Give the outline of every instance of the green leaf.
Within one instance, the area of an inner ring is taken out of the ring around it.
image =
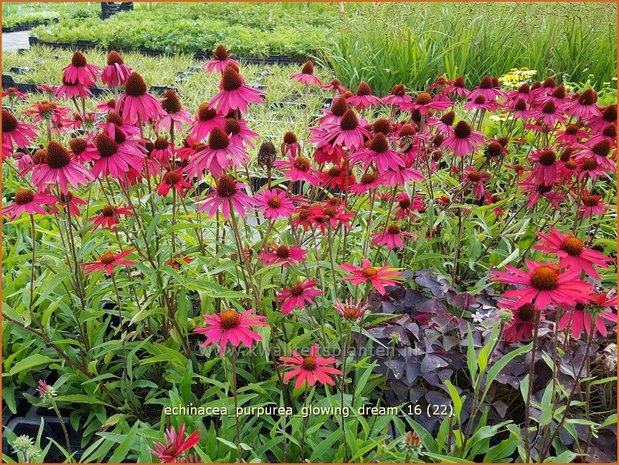
[[[12,367],[7,376],[12,376],[25,370],[30,370],[36,367],[44,365],[48,365],[55,360],[47,356],[40,354],[33,354],[19,361]]]
[[[496,362],[493,365],[488,371],[485,384],[483,395],[480,402],[483,402],[492,384],[496,378],[509,362],[510,362],[519,356],[530,351],[532,347],[532,343],[531,343],[506,354]],[[523,383],[529,378],[525,376],[521,382],[521,390]],[[526,393],[524,398],[526,399]],[[528,380],[527,385],[528,387]]]
[[[124,438],[116,448],[109,460],[109,463],[119,463],[126,458],[129,452],[136,441],[137,434],[139,422],[136,422],[131,429],[124,437]]]
[[[467,396],[460,397],[454,385],[449,380],[445,380],[445,385],[447,388],[453,403],[454,412],[459,425],[460,423],[461,413],[463,405],[464,400]]]
[[[540,426],[544,426],[549,424],[552,420],[553,414],[552,406],[553,390],[553,385],[549,384],[546,388],[542,397],[541,403],[541,407]]]
[[[476,376],[477,372],[477,358],[475,350],[472,329],[470,325],[468,325],[467,342],[467,364],[472,384],[475,385]]]

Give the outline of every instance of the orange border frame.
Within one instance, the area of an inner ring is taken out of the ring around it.
[[[389,0],[379,3],[472,3],[476,4],[491,3],[614,3],[619,8],[619,0],[512,0],[508,2],[500,0],[482,0],[475,2],[451,0]],[[26,0],[9,0],[5,1],[0,1],[0,26],[2,23],[2,5],[5,3],[67,3],[62,0],[47,0],[44,2],[34,2]],[[333,3],[328,0],[286,0],[283,2],[294,3]],[[194,0],[159,0],[155,3],[201,3]],[[602,465],[614,465],[619,464],[619,439],[616,446],[618,461],[609,463],[607,462],[598,462]],[[369,3],[373,0],[344,0],[343,3]],[[617,213],[617,227],[619,231],[619,190],[617,196],[616,215]],[[269,3],[281,3],[281,1],[275,0],[260,0],[260,2]],[[228,3],[228,0],[208,0],[213,3]],[[258,2],[250,0],[237,0],[237,2],[258,3]],[[0,378],[0,401],[2,398],[2,378]],[[150,3],[146,0],[134,0],[135,3]],[[617,55],[617,63],[618,61],[617,73],[619,76],[619,49]],[[619,10],[616,19],[617,28],[619,31]],[[84,0],[77,0],[72,3],[90,3]],[[0,360],[3,360],[2,347],[0,344]],[[3,329],[1,313],[0,314],[0,330]],[[154,462],[142,462],[148,465],[158,465]],[[0,172],[0,191],[2,188],[2,175]],[[313,462],[317,465],[327,465],[327,463]],[[619,395],[617,398],[617,410],[619,410]],[[616,172],[619,176],[619,163],[616,168]],[[2,286],[0,282],[0,298],[2,295]],[[617,343],[619,346],[619,331],[617,334]],[[0,364],[0,376],[4,367]],[[490,465],[504,465],[500,463],[493,463]],[[619,236],[616,242],[619,249]],[[2,258],[0,255],[0,267],[2,264]],[[0,229],[0,238],[2,238],[2,232]],[[0,436],[0,447],[2,444],[2,440]],[[296,465],[286,463],[282,465]],[[397,465],[387,463],[384,465]],[[3,66],[0,62],[0,70]],[[452,462],[440,462],[446,464]],[[0,197],[0,208],[2,203]],[[619,365],[619,354],[617,360]],[[91,3],[100,3],[95,1]]]

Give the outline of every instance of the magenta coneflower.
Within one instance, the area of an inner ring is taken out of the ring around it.
[[[365,121],[361,125],[357,116],[353,110],[349,109],[344,114],[339,124],[326,125],[324,134],[319,142],[319,147],[326,144],[343,146],[350,150],[361,149],[366,141],[370,136],[370,132],[364,127]]]
[[[212,130],[216,127],[223,129],[226,121],[225,117],[220,114],[214,108],[210,108],[208,103],[205,102],[200,105],[194,122],[189,131],[190,136],[198,140],[202,140],[206,138]]]
[[[314,75],[314,67],[312,61],[307,61],[302,68],[301,72],[292,74],[290,77],[295,80],[305,85],[322,86],[322,82]]]
[[[352,193],[356,195],[360,195],[365,193],[372,189],[375,189],[383,184],[381,177],[377,173],[372,170],[369,170],[363,174],[356,184],[351,185],[349,189]]]
[[[465,105],[465,109],[472,111],[475,110],[479,111],[486,110],[484,111],[492,112],[497,109],[499,105],[496,101],[492,100],[488,100],[482,95],[478,95],[473,99],[469,99]]]
[[[206,196],[204,204],[199,207],[198,211],[201,212],[207,210],[208,215],[212,217],[216,215],[218,211],[221,211],[225,219],[229,219],[231,214],[235,211],[244,218],[246,217],[246,211],[253,206],[253,200],[244,191],[246,185],[237,181],[227,174],[223,174],[217,179],[215,187],[211,193]]]
[[[22,100],[27,98],[27,94],[20,91],[16,88],[14,87],[10,87],[5,90],[2,91],[2,97],[10,100],[17,99],[15,98]]]
[[[478,95],[482,95],[486,100],[493,101],[497,100],[497,98],[502,96],[503,92],[498,87],[494,85],[493,78],[489,76],[484,76],[481,80],[478,86],[469,93],[468,98],[473,101]]]
[[[338,300],[335,301],[334,306],[337,312],[344,318],[348,320],[355,320],[363,317],[369,306],[368,304],[362,305],[360,302],[354,303],[352,299],[342,302]]]
[[[37,126],[19,121],[9,110],[2,109],[2,141],[3,145],[11,146],[11,151],[14,144],[19,147],[26,147],[37,138]]]
[[[295,266],[299,263],[304,261],[304,257],[307,251],[295,245],[292,246],[282,245],[276,246],[270,246],[267,250],[260,252],[259,259],[266,265],[280,264],[284,267],[290,266]]]
[[[394,223],[390,225],[383,231],[376,233],[372,242],[372,245],[378,245],[385,246],[392,250],[396,248],[401,248],[404,246],[403,242],[403,238],[406,233],[402,231],[398,225]]]
[[[400,154],[396,151],[390,148],[389,141],[383,133],[378,133],[370,140],[368,147],[354,153],[349,157],[352,163],[362,162],[364,171],[373,163],[376,165],[378,172],[383,172],[389,170],[395,171],[400,169],[405,163]]]
[[[208,314],[204,316],[205,327],[196,328],[194,332],[206,335],[206,340],[202,343],[201,347],[212,345],[219,345],[221,354],[224,353],[229,342],[234,348],[242,344],[249,348],[256,342],[260,341],[262,337],[250,328],[255,327],[268,326],[264,320],[264,316],[254,315],[255,309],[249,309],[241,313],[233,309],[228,309],[223,311],[219,315],[215,314]]]
[[[162,167],[167,167],[173,160],[174,152],[174,148],[170,141],[169,141],[164,137],[160,135],[155,140],[152,144],[152,149],[150,150],[149,157],[153,160],[157,161]]]
[[[606,338],[608,332],[606,326],[605,321],[616,325],[617,321],[617,315],[610,308],[617,308],[617,297],[611,293],[616,291],[612,291],[608,294],[599,293],[591,295],[592,305],[588,306],[581,304],[576,304],[573,309],[568,310],[558,322],[558,329],[563,330],[570,326],[573,339],[579,339],[583,333],[587,336],[595,337],[598,333]]]
[[[548,185],[552,185],[556,177],[558,164],[557,161],[557,157],[555,153],[552,149],[548,148],[548,149],[539,150],[532,153],[530,157],[530,160],[535,163],[533,168],[532,175],[533,179],[539,184]]]
[[[247,162],[249,157],[242,146],[232,144],[227,134],[220,127],[214,127],[209,135],[208,144],[204,149],[196,153],[191,159],[187,167],[187,172],[190,177],[196,176],[200,176],[207,171],[215,176],[219,176],[230,166],[244,166]]]
[[[341,121],[341,119],[345,112],[351,108],[344,97],[339,97],[334,99],[329,109],[330,110],[323,110],[324,115],[320,118],[319,122],[326,125],[331,124],[339,124]]]
[[[63,81],[69,84],[79,84],[88,87],[93,86],[99,72],[99,68],[92,64],[88,64],[85,56],[81,52],[77,51],[74,53],[70,64],[63,68]]]
[[[578,144],[573,147],[577,150],[574,156],[576,160],[593,158],[605,171],[611,172],[615,171],[614,153],[611,153],[612,147],[611,142],[607,140],[601,140],[593,145],[586,145]]]
[[[538,110],[534,110],[531,116],[535,118],[539,118],[545,124],[550,128],[554,127],[558,123],[564,123],[565,119],[562,113],[562,111],[557,108],[556,104],[552,101],[548,101]]]
[[[473,186],[473,192],[476,198],[479,199],[490,196],[491,197],[485,186],[491,177],[490,173],[482,171],[481,172],[472,167],[466,167],[464,174],[464,182],[469,186]]]
[[[218,73],[223,73],[227,65],[232,64],[239,66],[236,61],[230,58],[227,49],[222,45],[218,45],[214,51],[213,57],[209,60],[203,63],[202,67],[208,72],[211,73],[217,72]]]
[[[297,157],[301,152],[301,147],[299,142],[295,133],[291,131],[288,131],[284,134],[281,149],[282,153],[293,157]]]
[[[601,116],[601,111],[596,104],[598,96],[596,92],[591,89],[587,89],[574,99],[564,104],[563,111],[569,116],[577,117],[582,120],[589,120]]]
[[[199,431],[194,431],[185,439],[185,433],[186,427],[184,423],[180,426],[178,433],[174,427],[166,429],[165,436],[165,440],[163,443],[155,442],[153,445],[154,449],[148,448],[149,452],[155,456],[163,463],[182,463],[185,458],[184,453],[196,445],[200,440]]]
[[[254,196],[256,206],[259,210],[263,211],[264,217],[273,220],[282,217],[287,218],[291,216],[294,210],[294,207],[292,201],[283,190],[276,188],[271,189],[267,189]]]
[[[312,305],[314,302],[313,298],[321,295],[321,291],[316,288],[316,281],[312,280],[303,279],[294,284],[288,289],[284,289],[277,295],[276,300],[282,302],[281,309],[283,314],[286,315],[290,314],[295,308],[303,308],[307,305]]]
[[[396,285],[401,279],[401,273],[396,269],[388,265],[378,268],[373,267],[368,259],[362,259],[362,267],[357,267],[351,264],[342,264],[341,268],[353,275],[341,278],[346,281],[352,281],[353,285],[357,286],[366,282],[370,282],[375,289],[382,295],[386,294],[385,286]]]
[[[238,120],[232,117],[226,118],[224,128],[224,132],[229,136],[231,143],[238,146],[242,146],[245,144],[250,147],[254,147],[254,140],[260,136],[257,133],[249,129],[245,120]]]
[[[6,215],[9,214],[9,220],[12,220],[16,217],[24,213],[32,215],[35,214],[48,214],[43,205],[51,205],[55,204],[57,200],[54,196],[41,192],[37,193],[27,189],[23,189],[19,188],[16,192],[12,203],[5,206],[2,210],[2,215]]]
[[[127,81],[132,72],[130,68],[124,64],[124,60],[118,52],[114,51],[109,51],[107,58],[107,65],[103,70],[101,76],[101,80],[107,87],[112,88],[121,86],[126,84]]]
[[[412,97],[406,93],[404,85],[398,84],[392,87],[389,95],[382,98],[381,101],[384,105],[390,105],[401,110],[408,104],[412,102]]]
[[[87,201],[70,192],[67,194],[60,193],[57,197],[57,204],[50,208],[50,214],[54,214],[61,209],[66,210],[68,206],[70,215],[77,216],[81,216],[80,206],[86,205]]]
[[[529,303],[524,305],[516,306],[510,301],[501,301],[500,304],[512,312],[512,318],[505,326],[503,330],[503,339],[508,344],[528,339],[532,337],[536,315],[536,312],[540,312],[534,305]],[[543,312],[540,316],[541,321],[543,318]]]
[[[147,86],[144,80],[140,74],[133,72],[126,81],[125,85],[124,92],[117,102],[116,110],[120,113],[123,119],[131,124],[143,123],[144,124],[149,121],[157,121],[166,115],[161,106],[161,102],[147,92]]]
[[[94,138],[94,144],[97,149],[100,158],[94,162],[92,169],[93,175],[97,177],[104,177],[108,175],[116,179],[123,179],[129,170],[132,168],[139,171],[143,165],[146,150],[138,141],[127,138],[122,129],[115,127],[114,137],[110,137],[109,133],[99,133]]]
[[[555,264],[546,264],[529,260],[525,260],[528,271],[523,270],[507,265],[506,272],[494,271],[492,279],[497,282],[518,286],[518,288],[505,291],[503,296],[508,299],[515,299],[515,305],[521,305],[533,303],[537,309],[542,310],[551,305],[557,305],[561,306],[568,305],[578,302],[585,303],[589,301],[588,295],[591,290],[591,285],[579,279],[580,271],[571,269],[561,272]]]
[[[330,83],[324,85],[320,88],[327,90],[332,91],[334,95],[336,94],[340,94],[344,93],[347,89],[343,86],[342,86],[340,81],[336,78],[335,78],[330,81]]]
[[[347,161],[343,161],[340,165],[334,165],[319,174],[322,186],[333,189],[340,189],[344,191],[348,190],[350,186],[356,182],[356,178],[352,170]]]
[[[185,190],[191,188],[192,186],[188,181],[184,179],[183,171],[182,167],[177,169],[168,171],[162,176],[161,182],[156,186],[156,192],[161,196],[167,196],[171,189],[174,188],[179,196],[183,197]]]
[[[88,87],[84,85],[77,83],[73,83],[67,82],[63,80],[63,84],[57,88],[54,94],[57,99],[63,97],[67,99],[71,99],[78,98],[84,99],[88,98],[92,94]]]
[[[134,261],[124,260],[124,258],[132,253],[131,249],[115,254],[112,252],[107,252],[100,256],[96,262],[92,262],[82,263],[81,265],[85,267],[85,272],[89,273],[97,271],[104,271],[108,276],[112,275],[115,266],[130,266],[134,264]]]
[[[444,96],[437,95],[433,97],[428,92],[420,92],[413,102],[402,107],[403,110],[418,110],[421,115],[427,115],[431,110],[443,111],[448,108],[453,104],[449,99]]]
[[[333,375],[341,375],[344,373],[333,366],[336,362],[336,358],[324,358],[318,356],[319,350],[318,344],[313,344],[309,352],[309,355],[305,357],[301,355],[294,349],[291,352],[292,357],[280,357],[280,361],[284,362],[280,365],[285,368],[292,368],[292,370],[285,373],[283,379],[286,382],[296,377],[295,388],[302,388],[306,382],[312,387],[317,383],[333,386],[335,384],[332,378]]]
[[[607,207],[605,203],[601,201],[602,196],[600,195],[591,194],[585,189],[582,194],[581,198],[581,202],[579,206],[579,213],[583,218],[587,218],[591,216],[598,215],[603,215],[606,211]]]
[[[317,184],[321,181],[316,175],[317,171],[311,166],[311,162],[307,157],[300,155],[296,158],[289,154],[288,156],[288,160],[275,160],[274,165],[276,168],[285,172],[284,176],[292,181],[299,181],[303,180],[312,184]]]
[[[469,96],[470,92],[466,87],[465,78],[459,75],[455,80],[446,82],[447,85],[440,92],[445,95],[449,95],[455,93],[457,97],[465,97]]]
[[[483,143],[483,136],[478,132],[473,130],[469,124],[465,121],[461,120],[456,125],[452,134],[445,138],[442,144],[443,147],[453,152],[455,157],[462,157],[468,154],[474,153]]]
[[[33,173],[32,182],[41,188],[57,184],[63,193],[67,195],[69,185],[75,188],[85,184],[89,181],[94,179],[92,174],[88,170],[78,163],[72,160],[68,150],[55,141],[50,141],[47,147],[45,163],[40,165],[38,169]]]
[[[163,98],[161,102],[161,106],[164,112],[164,116],[157,122],[157,130],[165,130],[172,133],[174,128],[179,133],[181,132],[183,123],[189,124],[192,120],[192,116],[189,111],[183,109],[177,94],[173,89],[168,89],[163,93]]]
[[[532,248],[548,253],[555,254],[559,259],[559,265],[568,268],[583,271],[594,279],[599,279],[599,275],[594,266],[598,266],[606,269],[611,259],[599,252],[584,246],[584,242],[580,239],[570,234],[563,234],[552,227],[548,234],[537,232],[538,237],[543,240]]]
[[[220,85],[220,92],[213,97],[209,104],[210,107],[216,107],[219,113],[225,115],[236,109],[245,114],[248,110],[248,103],[262,103],[264,92],[257,90],[246,85],[238,71],[232,65],[227,65],[222,74],[222,79]]]
[[[128,216],[133,214],[131,209],[123,207],[117,207],[107,204],[102,207],[100,214],[96,215],[88,220],[94,223],[94,229],[106,227],[113,231],[115,230],[116,226],[120,221],[120,215]]]
[[[376,96],[372,94],[371,88],[367,82],[362,81],[357,88],[355,95],[347,99],[347,102],[355,107],[356,109],[361,110],[369,108],[378,106],[381,104],[381,100]]]
[[[87,162],[91,162],[97,160],[99,156],[98,152],[95,146],[83,138],[77,137],[78,138],[73,138],[68,141],[68,145],[71,150],[72,157],[78,162],[82,164]]]
[[[556,131],[557,136],[556,141],[564,145],[571,144],[576,144],[587,137],[588,135],[587,131],[581,129],[580,125],[576,124],[568,124],[562,129]]]

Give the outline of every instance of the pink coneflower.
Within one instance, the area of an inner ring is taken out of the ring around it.
[[[125,85],[124,92],[117,102],[116,111],[120,113],[123,119],[129,123],[134,125],[139,123],[144,124],[149,121],[157,121],[165,116],[160,101],[147,92],[147,86],[144,80],[140,74],[133,72],[126,81]]]
[[[427,115],[432,110],[443,111],[453,105],[452,102],[444,96],[437,95],[433,97],[427,92],[420,92],[413,102],[402,107],[403,110],[417,110],[422,115]]]
[[[408,160],[404,166],[399,166],[394,170],[390,169],[384,172],[382,178],[385,184],[392,187],[404,185],[409,182],[415,182],[422,181],[424,178],[423,174],[419,171],[412,168],[413,160]]]
[[[52,140],[47,146],[45,164],[40,165],[36,172],[33,173],[32,182],[36,185],[42,188],[46,186],[58,184],[63,193],[67,195],[69,185],[75,188],[85,184],[89,181],[94,179],[91,173],[81,165],[71,159],[69,152],[60,144]]]
[[[157,161],[163,167],[167,167],[173,160],[174,152],[174,148],[172,144],[164,136],[158,136],[152,144],[152,149],[149,154],[150,158]]]
[[[24,213],[32,215],[35,214],[48,214],[43,205],[52,205],[56,203],[57,199],[53,196],[42,192],[38,193],[32,191],[28,189],[23,189],[19,188],[16,192],[12,203],[6,206],[2,210],[2,215],[6,215],[9,214],[9,220],[12,220],[16,217]]]
[[[599,279],[599,275],[593,265],[604,268],[608,268],[608,263],[612,261],[610,258],[597,251],[584,246],[584,242],[580,239],[570,234],[563,234],[553,227],[548,234],[538,232],[536,234],[543,240],[532,248],[556,255],[559,259],[560,266],[585,272],[594,279]]]
[[[10,87],[5,90],[2,91],[2,96],[3,98],[7,98],[10,100],[17,99],[15,98],[22,100],[27,98],[27,94],[20,92],[17,88],[13,87]]]
[[[412,97],[407,94],[406,93],[404,85],[398,84],[392,87],[389,95],[382,98],[381,101],[384,105],[390,105],[402,110],[405,105],[412,103]]]
[[[591,194],[586,190],[584,190],[581,197],[581,202],[579,206],[579,213],[583,218],[587,218],[591,216],[598,215],[603,215],[606,211],[607,208],[605,203],[601,201],[602,196],[600,195]]]
[[[480,199],[484,197],[490,195],[485,186],[485,185],[489,180],[491,176],[489,172],[481,172],[472,167],[466,167],[464,174],[464,182],[469,186],[473,186],[473,192],[476,198]]]
[[[353,275],[341,278],[346,281],[352,281],[353,285],[357,286],[366,282],[370,282],[375,289],[382,295],[386,294],[385,286],[396,285],[398,281],[402,279],[400,272],[388,265],[378,268],[373,267],[368,259],[362,259],[362,267],[357,267],[351,264],[342,264],[341,268]]]
[[[350,320],[355,320],[363,317],[369,306],[368,304],[362,305],[360,302],[354,303],[352,299],[342,302],[338,300],[335,301],[334,306],[337,312],[344,318]]]
[[[213,57],[209,60],[203,63],[202,67],[208,72],[211,73],[217,72],[218,73],[223,73],[227,65],[232,64],[239,66],[236,61],[230,58],[227,49],[222,45],[218,45],[214,51]]]
[[[370,137],[370,133],[360,122],[353,110],[349,109],[344,114],[339,124],[335,124],[329,125],[325,128],[325,132],[321,139],[317,141],[319,146],[326,145],[340,145],[345,147],[350,150],[353,150],[362,148],[366,139]]]
[[[54,95],[57,99],[63,97],[67,99],[71,99],[78,98],[84,99],[88,98],[92,94],[88,87],[78,83],[71,83],[63,81],[62,85],[56,88]]]
[[[225,125],[226,119],[213,108],[209,108],[209,104],[205,102],[200,105],[194,122],[189,131],[190,136],[198,140],[202,140],[206,138],[212,130],[216,127],[223,129]]]
[[[241,313],[231,309],[223,310],[220,315],[214,314],[210,314],[204,315],[204,321],[207,326],[194,329],[194,332],[206,335],[206,340],[202,343],[201,347],[212,345],[219,345],[222,354],[225,352],[226,346],[229,342],[233,347],[238,347],[241,343],[247,347],[251,347],[256,342],[262,340],[262,337],[251,329],[251,327],[258,327],[267,326],[263,316],[257,315],[253,315],[255,309],[249,309]]]
[[[465,105],[465,109],[472,111],[474,110],[479,111],[486,110],[484,111],[492,112],[498,108],[499,106],[497,102],[493,100],[488,100],[482,95],[478,95],[473,99],[469,99]]]
[[[360,195],[365,193],[372,189],[375,189],[383,184],[381,177],[377,173],[372,170],[369,170],[363,174],[356,184],[351,185],[349,189],[352,193],[356,195]]]
[[[577,117],[582,120],[588,120],[601,116],[601,111],[596,104],[598,95],[593,89],[588,89],[571,101],[565,103],[562,110],[569,116]]]
[[[601,140],[593,145],[582,145],[580,144],[573,147],[577,150],[574,156],[576,160],[593,158],[604,170],[610,172],[615,171],[615,163],[612,159],[615,157],[611,152],[612,149],[611,142],[607,140]]]
[[[2,108],[2,140],[3,146],[5,145],[10,146],[12,151],[13,144],[19,147],[26,147],[37,138],[37,130],[36,126],[17,120],[13,114],[8,110]]]
[[[310,209],[310,219],[314,226],[320,228],[324,235],[327,225],[334,229],[341,225],[350,230],[351,228],[350,223],[355,214],[354,212],[346,211],[343,205],[339,205],[328,203],[324,208],[318,204]],[[335,196],[329,200],[338,200]]]
[[[303,279],[294,284],[288,289],[284,289],[277,295],[276,300],[282,302],[281,309],[283,314],[286,315],[290,314],[295,308],[303,308],[307,305],[312,305],[314,302],[313,298],[322,294],[321,291],[316,288],[316,281],[312,280]]]
[[[616,325],[618,316],[607,308],[611,306],[616,308],[616,295],[609,300],[607,294],[592,294],[592,299],[593,305],[587,306],[581,304],[577,304],[571,309],[567,311],[558,322],[558,330],[565,330],[569,325],[571,334],[574,339],[579,339],[583,333],[587,336],[596,337],[597,333],[606,338],[608,334],[605,321]]]
[[[389,170],[395,171],[400,169],[405,163],[400,154],[394,150],[390,148],[389,141],[383,133],[377,133],[371,140],[368,147],[352,154],[349,159],[353,163],[362,162],[364,171],[373,163],[376,165],[378,172],[383,172]]]
[[[530,160],[535,163],[532,172],[532,177],[537,184],[548,185],[552,185],[556,177],[558,164],[557,161],[557,157],[555,153],[552,149],[548,148],[548,149],[539,150],[532,153],[530,157]]]
[[[532,304],[525,304],[520,306],[516,306],[512,303],[508,301],[499,302],[512,312],[513,316],[511,320],[506,324],[503,330],[503,338],[506,343],[509,344],[531,338],[533,333],[536,312],[540,311]],[[540,317],[540,321],[543,317],[543,313]]]
[[[205,148],[194,155],[187,166],[187,172],[190,177],[195,176],[201,176],[206,170],[215,176],[220,176],[227,167],[232,166],[243,166],[248,160],[248,156],[242,147],[231,143],[230,139],[223,129],[215,126],[209,134],[208,144]]]
[[[67,117],[67,115],[72,112],[68,108],[59,106],[57,102],[38,101],[24,111],[24,114],[32,115],[35,122],[39,122],[43,120],[49,120],[54,123],[58,123]]]
[[[307,157],[300,155],[296,158],[289,154],[288,156],[288,160],[275,160],[274,164],[275,168],[284,171],[284,176],[292,181],[299,181],[303,180],[312,184],[312,185],[317,184],[321,181],[316,175],[317,171],[311,166],[311,162]]]
[[[320,173],[321,182],[321,186],[332,189],[339,189],[343,191],[347,191],[350,185],[356,183],[356,178],[352,170],[352,167],[347,164],[349,163],[345,161],[340,165],[333,165],[328,169]]]
[[[273,220],[282,217],[287,218],[291,216],[294,210],[294,207],[292,201],[283,190],[276,188],[271,189],[267,189],[254,196],[256,206],[259,210],[263,211],[264,217]]]
[[[76,51],[74,53],[70,64],[63,68],[63,81],[69,84],[79,84],[88,87],[93,86],[96,80],[99,69],[97,66],[87,63],[86,57],[80,52]]]
[[[234,213],[231,208],[244,218],[246,217],[246,211],[253,206],[253,200],[242,190],[246,189],[246,185],[237,181],[227,174],[223,174],[218,178],[215,188],[210,194],[206,196],[204,204],[199,207],[198,211],[201,212],[207,210],[208,215],[213,217],[220,209],[225,219],[229,219],[230,215]]]
[[[519,286],[518,288],[505,291],[503,296],[509,299],[513,298],[518,306],[530,303],[534,304],[537,309],[542,310],[551,305],[568,305],[578,302],[584,303],[589,301],[588,295],[591,290],[591,285],[579,279],[580,271],[571,269],[561,272],[556,265],[525,260],[528,271],[523,270],[507,265],[506,272],[494,271],[492,279],[498,282]]]
[[[510,104],[510,109],[512,113],[514,119],[520,119],[526,122],[529,119],[533,117],[533,112],[526,101],[521,98],[519,98]]]
[[[376,233],[372,242],[372,245],[378,245],[385,246],[392,250],[396,248],[403,248],[403,237],[406,235],[397,224],[391,224],[383,231]]]
[[[53,96],[58,89],[59,86],[51,85],[38,85],[37,84],[36,89],[47,94],[49,98],[50,97]]]
[[[314,344],[310,349],[308,356],[301,356],[294,348],[291,352],[292,357],[280,357],[280,361],[284,362],[280,365],[285,368],[292,368],[292,370],[285,373],[283,379],[286,382],[296,377],[295,388],[302,388],[306,381],[311,387],[318,383],[332,386],[335,384],[332,375],[341,375],[344,373],[333,366],[336,362],[336,358],[324,358],[318,356],[319,350],[318,344]]]
[[[123,179],[127,172],[132,168],[139,171],[144,161],[146,149],[135,140],[129,139],[119,127],[114,128],[115,133],[113,137],[105,133],[100,133],[95,136],[93,141],[100,158],[94,162],[92,169],[93,175],[97,177],[101,176],[104,177],[108,175],[116,179]]]
[[[376,96],[372,94],[371,88],[367,82],[362,81],[357,88],[355,95],[347,99],[348,103],[354,106],[357,110],[361,110],[369,108],[378,106],[381,104],[381,100]]]
[[[577,176],[579,181],[585,181],[587,177],[594,181],[601,177],[610,177],[608,172],[602,167],[594,157],[584,158],[579,157],[575,160],[578,166]]]
[[[322,82],[314,75],[314,67],[312,61],[307,61],[302,68],[300,73],[295,73],[290,76],[292,80],[293,79],[307,86],[311,85],[316,86],[322,86]]]
[[[157,442],[153,443],[154,449],[148,448],[149,452],[158,458],[162,463],[178,463],[184,461],[184,453],[196,445],[200,440],[199,431],[194,431],[185,439],[185,433],[186,427],[184,423],[180,426],[178,433],[174,427],[166,429],[165,436],[165,441],[162,443]]]
[[[594,131],[601,131],[610,124],[614,125],[616,128],[617,122],[617,104],[612,104],[607,106],[600,109],[601,113],[599,116],[596,116],[587,121],[588,126]]]
[[[161,182],[156,186],[156,192],[161,196],[167,196],[171,189],[174,188],[180,197],[184,196],[185,189],[191,188],[192,186],[189,182],[184,179],[182,167],[177,169],[168,171],[162,176]]]
[[[470,92],[466,87],[465,77],[459,76],[455,80],[446,82],[446,86],[440,91],[444,95],[450,95],[455,93],[457,97],[465,97],[469,96]]]
[[[465,121],[461,119],[456,125],[452,134],[445,138],[442,144],[443,147],[453,152],[455,157],[461,157],[475,152],[483,143],[483,136],[478,132],[473,130],[469,124]]]
[[[95,146],[87,141],[86,139],[77,137],[78,138],[73,138],[68,141],[68,145],[71,150],[72,157],[78,162],[83,164],[87,162],[91,162],[97,160],[99,156],[98,152]]]
[[[320,88],[333,92],[334,95],[339,93],[340,94],[344,93],[347,89],[343,86],[341,85],[340,81],[336,78],[335,78],[330,81],[330,83],[324,85]]]
[[[572,144],[577,144],[582,140],[587,137],[588,133],[584,130],[577,124],[568,124],[562,129],[556,131],[557,136],[556,140],[560,143],[565,145]]]
[[[282,153],[293,157],[297,157],[301,152],[301,147],[299,143],[295,133],[291,131],[288,131],[284,134],[281,149]]]
[[[101,80],[107,87],[112,88],[121,86],[126,84],[127,81],[132,72],[130,68],[124,64],[124,60],[118,52],[114,51],[109,51],[107,58],[107,65],[103,70],[101,76]]]
[[[612,144],[616,144],[617,138],[617,126],[611,123],[603,127],[601,132],[599,132],[590,138],[588,142],[588,145],[592,146],[600,142],[605,141]]]
[[[220,85],[220,92],[213,97],[209,104],[210,107],[216,107],[219,113],[225,115],[236,109],[245,114],[248,109],[248,103],[262,103],[264,92],[257,90],[246,85],[238,71],[232,65],[227,65],[222,74],[222,79]]]
[[[81,216],[80,206],[86,205],[87,201],[70,192],[67,194],[60,193],[57,198],[57,204],[53,206],[50,210],[50,214],[54,214],[61,209],[66,210],[68,205],[70,215],[77,216]]]
[[[132,253],[131,249],[115,254],[111,251],[107,252],[100,256],[96,262],[90,262],[80,264],[85,267],[85,272],[90,273],[96,271],[104,271],[109,276],[111,276],[113,272],[114,266],[130,266],[134,264],[134,261],[124,260],[124,258]]]
[[[534,110],[531,116],[535,118],[539,118],[545,124],[550,128],[554,127],[558,123],[565,123],[565,118],[562,113],[557,107],[553,101],[548,101],[538,110]]]
[[[495,101],[499,97],[503,96],[503,93],[498,86],[498,81],[493,83],[494,79],[489,76],[484,76],[481,80],[478,86],[469,93],[468,98],[473,101],[477,96],[482,95],[486,100],[491,101]]]
[[[176,93],[173,89],[168,89],[164,92],[161,104],[164,114],[158,122],[157,127],[158,130],[165,130],[172,133],[175,128],[178,133],[182,132],[182,127],[183,123],[189,124],[192,120],[192,116],[187,110],[183,109]]]
[[[290,246],[281,245],[277,246],[270,246],[268,250],[260,252],[259,259],[266,265],[280,264],[284,267],[291,266],[295,266],[304,261],[305,259],[306,250],[302,249],[296,245]]]
[[[351,108],[344,97],[339,97],[334,99],[329,109],[330,110],[323,110],[324,116],[321,117],[319,121],[322,124],[339,124],[341,121],[341,119],[345,112]]]
[[[527,83],[523,83],[515,90],[507,92],[506,96],[510,103],[511,104],[516,101],[521,99],[525,102],[529,102],[532,98],[530,85]]]
[[[249,129],[245,120],[238,120],[235,118],[230,117],[225,120],[224,131],[229,136],[231,143],[238,146],[242,146],[245,144],[250,147],[254,147],[254,140],[260,136],[257,133]]]
[[[108,204],[102,207],[100,214],[96,215],[88,220],[94,223],[94,229],[107,227],[113,232],[120,221],[120,215],[128,216],[133,214],[131,209],[123,207],[116,207]]]

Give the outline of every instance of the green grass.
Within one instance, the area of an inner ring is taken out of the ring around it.
[[[476,84],[484,74],[499,75],[512,68],[526,67],[537,70],[539,76],[552,75],[566,81],[584,82],[591,77],[592,83],[598,86],[616,76],[616,5],[609,3],[539,4],[535,3],[517,4],[401,4],[386,3],[372,6],[371,22],[361,6],[351,18],[346,31],[340,31],[322,51],[323,62],[334,69],[336,74],[344,83],[354,87],[362,80],[370,82],[377,93],[385,94],[395,82],[400,82],[412,89],[421,89],[441,74],[453,79],[458,75],[465,75],[470,83]]]

